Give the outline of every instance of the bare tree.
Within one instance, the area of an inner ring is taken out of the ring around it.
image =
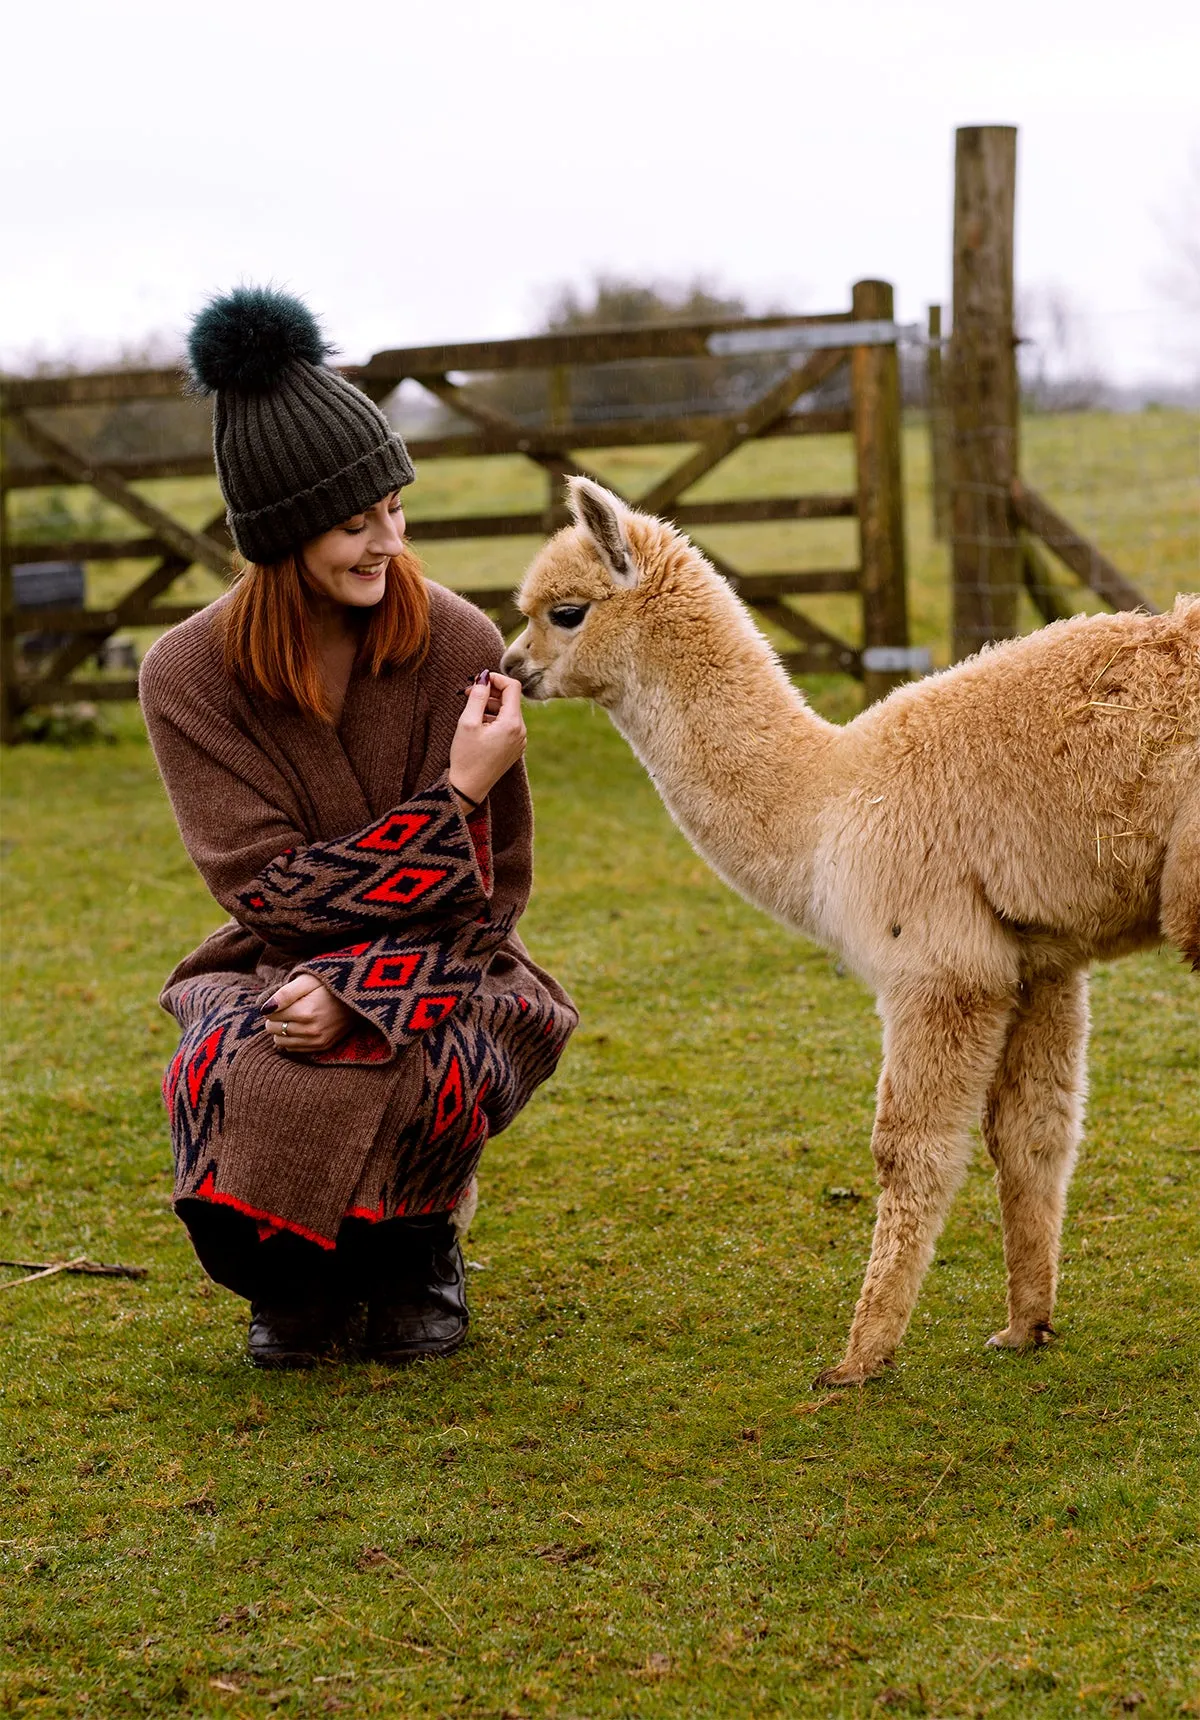
[[[79,346],[50,354],[38,345],[17,351],[4,368],[7,374],[24,377],[68,376],[98,370],[134,370],[182,367],[184,360],[178,336],[166,331],[155,331],[135,340]]]
[[[1034,283],[1019,290],[1016,315],[1022,392],[1026,408],[1036,411],[1081,411],[1100,405],[1105,387],[1092,351],[1086,312],[1060,282]]]
[[[1163,297],[1184,312],[1189,318],[1200,319],[1200,141],[1192,150],[1180,190],[1177,210],[1170,214],[1160,214],[1157,219],[1164,238],[1167,255],[1166,265],[1156,274],[1155,284]]]
[[[1157,211],[1157,221],[1164,243],[1164,261],[1151,276],[1151,284],[1161,300],[1176,312],[1162,343],[1174,363],[1191,372],[1192,384],[1184,390],[1194,402],[1196,389],[1200,388],[1200,140],[1193,147],[1179,189],[1173,211]]]
[[[723,291],[707,277],[697,277],[685,282],[644,281],[630,277],[599,273],[585,291],[567,283],[551,290],[542,327],[546,333],[601,327],[625,327],[700,321],[751,314],[744,295]]]

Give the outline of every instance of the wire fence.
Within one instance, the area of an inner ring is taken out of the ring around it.
[[[911,342],[904,371],[927,431],[925,495],[912,498],[928,517],[912,522],[918,577],[923,543],[930,554],[943,551],[946,580],[954,563],[958,585],[952,599],[972,613],[981,635],[1024,631],[1070,614],[1130,606],[1140,598],[1150,607],[1166,610],[1180,592],[1200,590],[1200,381],[1183,357],[1170,364],[1168,340],[1178,321],[1148,310],[1132,338],[1128,313],[1107,342],[1067,337],[1061,327],[1025,323],[1018,350],[1020,412],[1016,438],[1004,423],[974,429],[987,457],[977,463],[996,477],[973,485],[972,507],[955,507],[951,469],[955,463],[943,368],[946,338]],[[1154,380],[1136,380],[1130,365],[1157,351],[1162,354]],[[1017,478],[1026,500],[1015,508],[1008,473]]]

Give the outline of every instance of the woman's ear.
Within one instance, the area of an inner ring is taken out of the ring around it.
[[[583,527],[615,582],[624,587],[632,587],[637,584],[637,574],[624,524],[626,512],[624,505],[617,497],[592,480],[581,476],[572,476],[567,480],[571,506],[576,522]]]

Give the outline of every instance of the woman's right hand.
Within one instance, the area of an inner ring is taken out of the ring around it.
[[[472,684],[452,742],[449,765],[450,784],[473,801],[482,802],[496,782],[524,755],[527,736],[521,709],[521,684],[515,679],[491,670]]]

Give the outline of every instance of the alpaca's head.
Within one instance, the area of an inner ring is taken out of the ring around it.
[[[590,479],[575,476],[567,481],[575,523],[560,530],[543,548],[527,572],[516,600],[529,625],[505,653],[502,668],[521,681],[527,698],[590,698],[601,704],[614,704],[629,680],[636,643],[644,641],[662,587],[686,560],[704,565],[684,538],[665,523],[630,511],[617,497]]]

